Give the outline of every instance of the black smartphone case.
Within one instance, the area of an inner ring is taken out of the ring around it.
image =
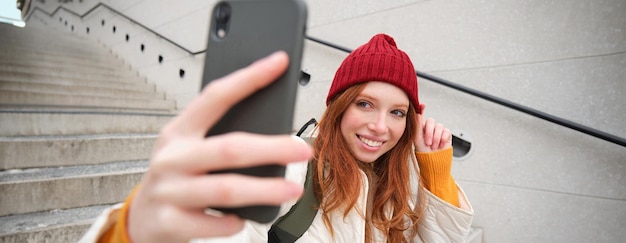
[[[217,135],[233,131],[243,131],[264,134],[288,134],[292,131],[293,119],[298,82],[301,74],[300,67],[306,24],[307,12],[305,3],[301,0],[232,0],[217,2],[212,14],[207,47],[202,88],[214,80],[220,78],[278,50],[286,51],[290,61],[288,69],[278,80],[234,106],[219,122],[208,131],[207,136]],[[260,205],[240,208],[218,208],[225,213],[233,213],[241,217],[263,223],[268,223],[275,219],[280,207],[269,205]],[[222,171],[210,173],[240,173],[248,175],[264,177],[284,177],[285,166],[269,165],[250,168]]]

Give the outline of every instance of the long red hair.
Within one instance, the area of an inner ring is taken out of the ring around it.
[[[388,242],[407,242],[406,237],[414,237],[417,233],[417,224],[423,212],[424,190],[420,177],[418,188],[419,200],[412,198],[410,179],[411,173],[411,168],[416,169],[417,165],[415,160],[413,144],[417,122],[415,108],[411,104],[407,113],[405,130],[396,146],[372,163],[363,163],[356,160],[343,137],[340,128],[340,124],[344,113],[365,87],[364,83],[354,85],[335,97],[329,104],[318,125],[318,134],[314,142],[313,177],[315,188],[315,193],[320,203],[320,207],[323,211],[323,220],[333,236],[334,232],[330,219],[330,213],[334,211],[342,211],[345,218],[351,209],[355,207],[362,188],[362,170],[370,180],[376,179],[377,185],[372,204],[371,213],[361,214],[366,219],[366,238],[367,242],[372,242],[372,226],[386,234]],[[414,202],[415,208],[411,208],[410,201]],[[417,170],[412,172],[419,176]]]

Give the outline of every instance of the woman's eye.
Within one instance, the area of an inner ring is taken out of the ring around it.
[[[396,116],[399,117],[404,117],[406,116],[406,112],[401,110],[393,110],[391,113]]]
[[[363,101],[359,101],[355,104],[360,107],[367,108],[368,108],[372,106],[367,102]]]

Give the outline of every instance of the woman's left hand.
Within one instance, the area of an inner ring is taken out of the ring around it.
[[[452,145],[452,136],[450,130],[444,127],[444,125],[440,123],[436,123],[433,118],[429,118],[424,121],[423,115],[425,108],[425,104],[420,104],[420,109],[422,112],[422,114],[417,114],[417,123],[418,125],[414,142],[415,148],[417,152],[429,152],[441,150],[450,148]]]

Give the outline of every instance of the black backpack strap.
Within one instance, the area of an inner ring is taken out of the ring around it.
[[[309,161],[307,170],[306,179],[304,186],[304,192],[302,198],[293,206],[291,208],[289,212],[281,217],[273,224],[268,233],[268,243],[292,243],[299,239],[310,226],[312,223],[317,213],[319,207],[319,203],[314,193],[312,174],[312,163]]]
[[[308,122],[304,124],[296,134],[296,136],[301,137],[302,133],[311,125],[317,125],[318,123],[315,118],[311,118]]]

